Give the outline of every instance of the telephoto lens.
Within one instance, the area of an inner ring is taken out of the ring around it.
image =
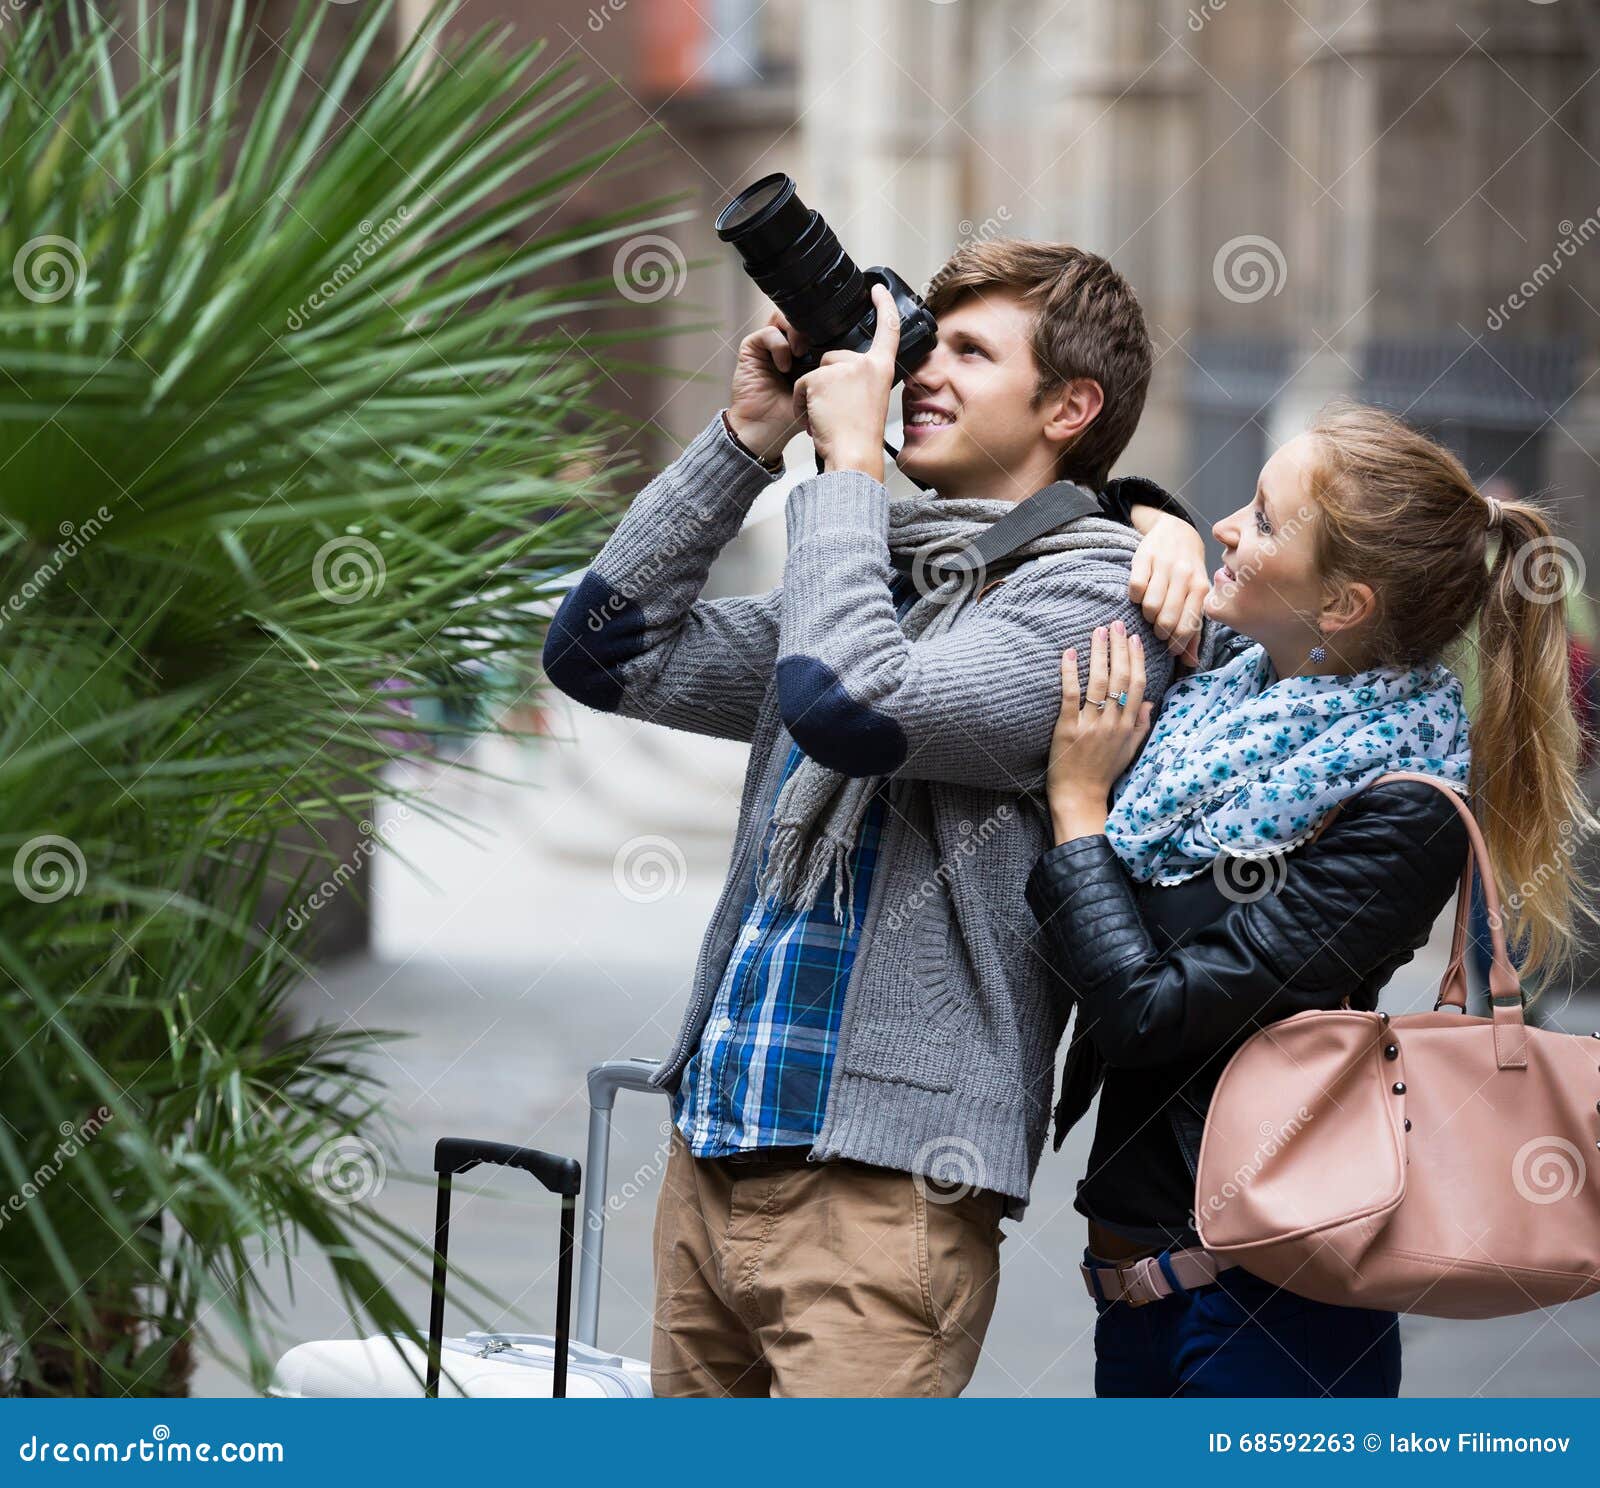
[[[937,334],[936,321],[921,299],[895,271],[879,266],[863,270],[855,264],[820,214],[807,207],[799,197],[792,177],[774,172],[745,189],[719,214],[715,226],[718,237],[738,250],[750,277],[810,342],[810,352],[794,364],[795,377],[813,369],[828,350],[867,351],[877,326],[871,295],[873,283],[883,283],[894,296],[902,321],[896,364],[896,382],[916,368],[934,348]]]

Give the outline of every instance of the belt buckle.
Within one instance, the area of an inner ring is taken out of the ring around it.
[[[1145,1256],[1125,1264],[1118,1264],[1115,1269],[1122,1292],[1121,1300],[1131,1307],[1140,1307],[1160,1299],[1154,1286],[1155,1257]]]

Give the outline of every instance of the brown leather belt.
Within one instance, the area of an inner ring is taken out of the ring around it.
[[[815,1165],[810,1162],[811,1147],[803,1145],[787,1145],[755,1148],[715,1158],[701,1159],[721,1165],[731,1178],[751,1178]]]

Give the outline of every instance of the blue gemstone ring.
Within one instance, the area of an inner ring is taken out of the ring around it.
[[[1116,697],[1116,702],[1121,706],[1126,706],[1128,699],[1128,695],[1126,691],[1121,691]]]

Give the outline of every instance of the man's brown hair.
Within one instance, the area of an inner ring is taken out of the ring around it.
[[[1062,453],[1057,474],[1099,490],[1130,440],[1142,413],[1154,359],[1143,311],[1131,287],[1108,260],[1067,244],[995,238],[959,248],[933,278],[925,300],[937,318],[966,296],[981,291],[1010,291],[1035,311],[1031,346],[1040,373],[1033,406],[1074,378],[1091,378],[1102,387],[1103,409]]]

